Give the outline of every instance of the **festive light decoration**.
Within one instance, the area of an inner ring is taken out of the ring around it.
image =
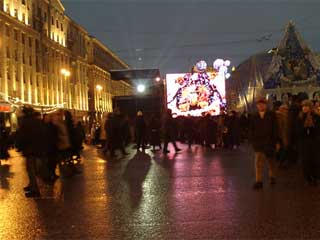
[[[0,97],[2,98],[8,103],[13,106],[14,111],[20,108],[25,107],[31,107],[36,111],[40,112],[43,114],[49,114],[57,111],[64,108],[66,104],[66,103],[50,105],[42,105],[38,103],[34,104],[20,100],[19,98],[15,98],[5,94],[5,93],[0,92]]]

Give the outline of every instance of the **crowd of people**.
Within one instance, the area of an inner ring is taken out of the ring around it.
[[[9,135],[2,127],[0,141],[0,160],[9,158],[8,149],[12,142],[26,159],[26,165],[30,183],[24,189],[27,197],[39,196],[39,190],[36,179],[37,175],[41,177],[47,182],[51,182],[59,177],[55,174],[58,165],[61,173],[64,166],[69,168],[72,174],[78,172],[74,164],[80,160],[80,153],[87,135],[91,137],[87,143],[100,146],[105,154],[109,153],[111,158],[115,158],[117,150],[121,152],[124,156],[128,154],[126,150],[130,143],[135,142],[137,151],[145,151],[146,148],[150,148],[154,151],[162,151],[164,155],[169,153],[168,144],[171,142],[176,153],[181,151],[176,142],[184,143],[190,148],[195,144],[211,149],[225,149],[234,150],[238,148],[241,142],[248,140],[252,144],[255,154],[255,178],[254,189],[261,189],[263,185],[263,175],[265,162],[268,162],[270,184],[276,184],[276,173],[278,167],[287,168],[301,160],[306,181],[311,185],[316,185],[319,178],[319,154],[316,147],[320,144],[320,108],[318,104],[308,100],[303,100],[293,97],[290,104],[277,102],[273,104],[273,109],[268,109],[268,101],[261,97],[256,103],[257,110],[252,116],[245,113],[239,114],[234,111],[218,116],[205,115],[201,117],[181,117],[173,118],[170,110],[166,111],[162,116],[153,114],[145,114],[140,110],[134,119],[121,114],[119,110],[106,114],[100,124],[95,121],[87,132],[81,122],[75,123],[70,112],[66,111],[59,111],[52,114],[42,115],[31,108],[23,108],[23,115],[19,120],[19,128],[15,135],[14,140],[10,139]]]
[[[80,159],[80,153],[85,135],[84,130],[80,122],[76,125],[74,124],[71,113],[67,111],[59,111],[52,114],[42,115],[31,108],[25,107],[22,111],[23,114],[19,120],[19,127],[12,143],[22,154],[26,160],[26,168],[29,180],[29,184],[24,189],[26,197],[36,197],[40,195],[37,180],[37,176],[42,178],[46,183],[53,183],[59,176],[55,174],[57,166],[60,166],[60,172],[68,168],[71,175],[77,172],[75,165]],[[9,157],[8,150],[9,146],[8,137],[1,135],[1,141],[5,144],[1,144],[2,159],[6,159]]]

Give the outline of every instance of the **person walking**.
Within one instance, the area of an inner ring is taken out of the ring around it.
[[[269,172],[270,184],[274,185],[276,182],[276,172],[275,157],[276,147],[278,140],[277,123],[275,114],[267,110],[267,102],[264,98],[260,98],[257,102],[256,105],[258,112],[254,115],[252,117],[250,129],[250,140],[253,146],[255,154],[255,182],[253,188],[257,190],[263,188],[263,178],[264,162],[268,161],[269,168]]]
[[[156,150],[156,146],[158,146],[160,150],[162,148],[161,145],[160,133],[161,125],[160,121],[158,120],[159,118],[154,115],[151,118],[149,126],[150,130],[150,143],[153,148],[153,152],[154,151]]]
[[[142,111],[138,111],[136,120],[135,129],[135,134],[137,146],[137,151],[139,151],[141,147],[143,152],[144,150],[145,152],[145,142],[146,124],[143,115]]]
[[[303,164],[304,176],[307,182],[311,185],[317,185],[317,181],[319,177],[319,155],[318,151],[320,140],[320,118],[317,114],[313,112],[313,105],[312,101],[308,100],[304,100],[302,103],[302,110],[299,115],[298,126],[298,132],[300,144],[300,156]]]
[[[40,194],[37,182],[36,173],[36,159],[43,157],[43,152],[44,148],[43,143],[44,137],[43,126],[41,120],[37,118],[35,113],[33,109],[24,107],[23,111],[23,115],[18,133],[17,140],[19,148],[26,160],[26,167],[29,180],[29,184],[24,189],[26,197],[39,197]]]
[[[46,137],[45,141],[46,147],[45,146],[47,161],[47,168],[48,166],[49,176],[50,180],[54,181],[58,177],[55,172],[57,164],[57,160],[58,156],[57,154],[58,150],[57,148],[58,138],[58,128],[53,124],[51,115],[45,115],[43,120],[44,122],[44,132]]]
[[[280,143],[281,144],[277,146],[277,152],[279,164],[280,167],[285,167],[289,164],[288,159],[289,138],[290,135],[289,130],[289,119],[288,112],[289,108],[288,105],[284,104],[282,105],[281,105],[276,113],[277,118],[278,130],[278,134]]]
[[[176,152],[180,152],[182,150],[178,148],[175,141],[174,132],[174,121],[173,123],[172,113],[170,109],[169,108],[165,114],[165,115],[163,123],[163,128],[164,144],[163,153],[166,154],[171,152],[169,151],[168,150],[168,144],[170,141],[173,145]]]

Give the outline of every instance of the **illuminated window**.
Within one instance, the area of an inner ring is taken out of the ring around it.
[[[7,2],[5,11],[8,13],[10,13],[10,8],[8,3]]]
[[[59,22],[60,21],[56,20],[56,27],[59,28]]]
[[[17,18],[18,18],[18,9],[14,9],[14,17]]]
[[[23,51],[22,56],[22,61],[24,65],[25,63],[25,53]]]

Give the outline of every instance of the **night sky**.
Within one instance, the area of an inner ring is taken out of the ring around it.
[[[77,22],[86,28],[89,33],[100,40],[133,68],[160,68],[162,74],[188,71],[195,62],[201,59],[207,60],[210,65],[217,58],[226,58],[232,61],[232,65],[237,65],[253,54],[276,47],[283,35],[283,30],[289,20],[293,20],[302,36],[313,50],[320,51],[320,0],[315,0],[62,0],[66,9],[66,13]]]

